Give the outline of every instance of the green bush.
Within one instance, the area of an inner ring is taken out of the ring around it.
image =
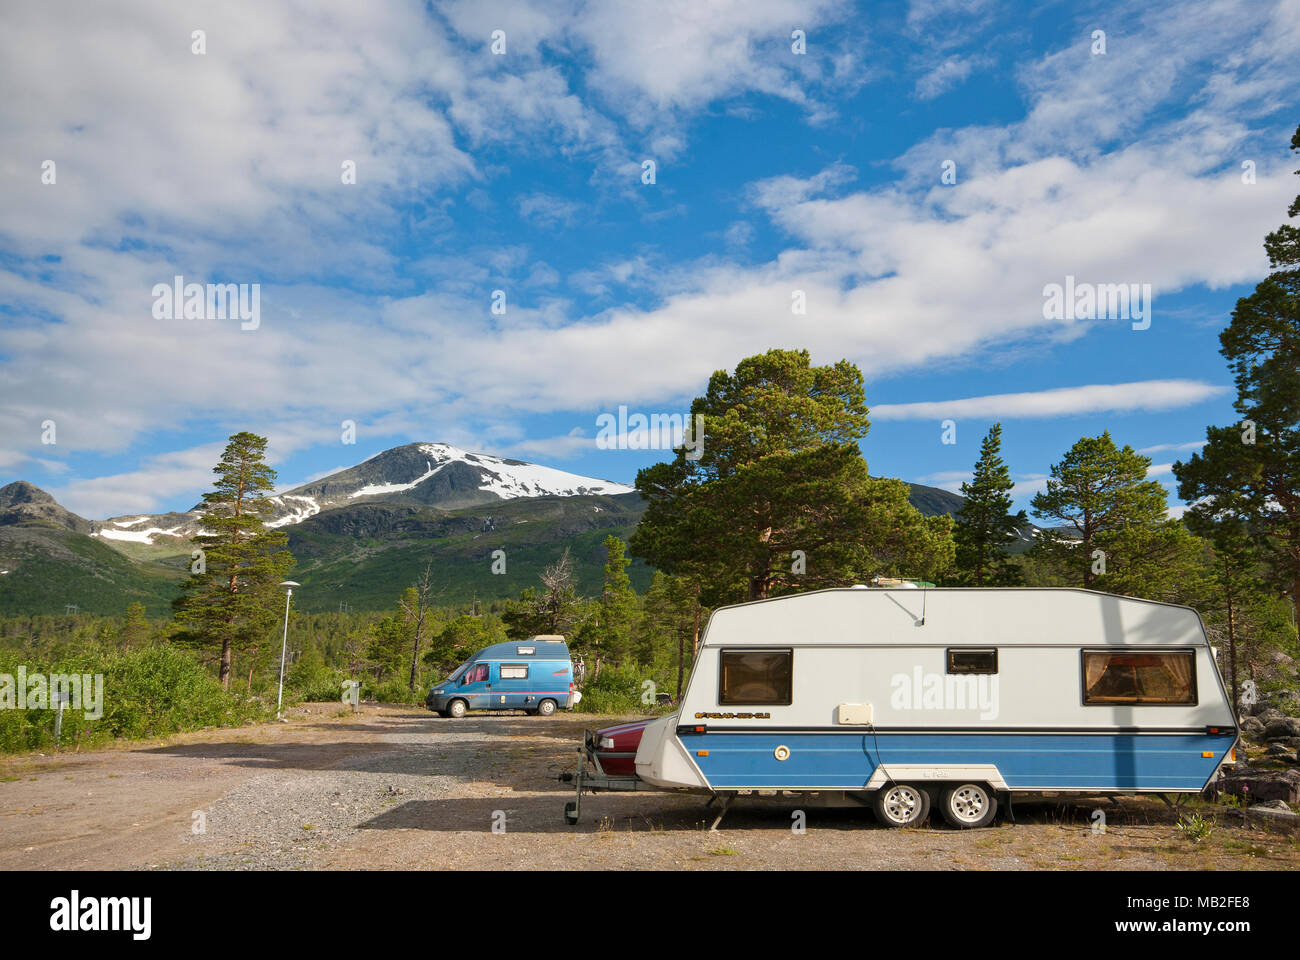
[[[368,684],[363,686],[362,695],[368,699],[374,699],[382,703],[397,704],[423,704],[428,687],[417,686],[414,692],[410,691],[408,687],[408,680],[395,678],[380,684],[376,684],[372,681]]]
[[[65,710],[61,746],[70,747],[102,743],[115,738],[142,738],[213,726],[236,725],[268,715],[262,702],[223,692],[212,674],[189,654],[165,644],[123,653],[106,653],[97,650],[44,661],[31,661],[11,652],[0,654],[0,673],[16,676],[19,665],[25,665],[27,674],[103,674],[102,717],[87,719],[83,710]],[[54,710],[41,709],[0,709],[0,750],[8,752],[40,749],[54,745]]]
[[[576,708],[579,712],[605,714],[646,714],[658,712],[652,695],[648,704],[643,699],[651,690],[644,685],[648,679],[656,684],[655,689],[665,691],[669,689],[653,676],[648,669],[634,664],[612,666],[605,664],[595,678],[587,680],[581,689],[582,699]]]
[[[295,701],[341,701],[343,690],[342,684],[348,677],[345,672],[328,665],[318,648],[312,643],[289,670],[286,679],[286,687],[293,692]]]

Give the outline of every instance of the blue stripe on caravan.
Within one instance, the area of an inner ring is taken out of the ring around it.
[[[877,767],[877,745],[888,774],[888,764],[956,765],[995,764],[1011,789],[1201,790],[1234,742],[1233,734],[896,734],[864,735],[758,732],[750,734],[711,733],[685,736],[681,740],[713,788],[862,789]],[[779,744],[790,748],[790,758],[779,762],[773,753]]]

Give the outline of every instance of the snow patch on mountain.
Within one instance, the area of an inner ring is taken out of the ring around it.
[[[105,527],[91,533],[91,536],[100,536],[107,539],[123,541],[129,541],[147,544],[153,544],[152,536],[161,534],[171,536],[179,536],[178,530],[182,529],[178,526],[168,529],[153,527],[143,530],[114,529]],[[141,520],[150,519],[146,517]]]
[[[276,528],[289,524],[296,524],[320,512],[321,508],[318,502],[312,497],[289,494],[270,498],[271,502],[282,508],[289,509],[289,513],[282,517],[265,523],[266,528]],[[288,500],[301,501],[298,505],[284,503]]]
[[[427,470],[423,475],[408,483],[389,483],[371,484],[361,488],[349,494],[349,499],[365,496],[372,496],[402,492],[413,488],[431,477],[447,464],[441,464],[437,467],[433,467],[430,463],[426,462]]]
[[[264,526],[278,528],[294,525],[327,510],[354,502],[405,494],[455,463],[473,468],[478,477],[477,490],[505,499],[553,496],[610,495],[634,493],[632,486],[581,476],[548,467],[470,452],[446,443],[418,443],[388,451],[368,461],[382,460],[390,466],[356,476],[357,468],[351,468],[292,489],[300,491],[283,493],[267,498],[272,507]],[[154,544],[159,537],[183,540],[202,533],[199,527],[203,506],[184,513],[119,517],[93,524],[92,535],[114,540]],[[412,464],[411,451],[424,459],[424,471],[410,480],[400,477],[419,470],[418,459]],[[465,477],[461,474],[456,481],[463,485]]]
[[[429,458],[426,462],[426,472],[409,482],[385,482],[370,484],[349,494],[348,499],[397,493],[408,491],[429,479],[452,463],[464,463],[479,470],[485,480],[478,489],[493,493],[503,499],[525,497],[621,494],[635,492],[631,486],[580,476],[552,468],[475,453],[442,443],[420,444],[417,449]]]

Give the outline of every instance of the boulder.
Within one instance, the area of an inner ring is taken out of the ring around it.
[[[1261,802],[1278,800],[1288,803],[1300,803],[1300,770],[1290,769],[1279,771],[1254,771],[1244,774],[1239,771],[1227,772],[1225,776],[1210,786],[1209,791],[1213,796],[1223,793],[1244,797],[1249,803],[1256,804]]]
[[[1300,736],[1300,719],[1285,717],[1270,720],[1266,722],[1262,738],[1267,741],[1284,740],[1293,737]]]
[[[1243,735],[1253,739],[1258,739],[1263,735],[1265,728],[1265,723],[1260,719],[1256,717],[1246,717],[1240,721],[1240,730]]]
[[[1300,817],[1284,802],[1280,800],[1274,800],[1255,804],[1246,808],[1244,812],[1246,818],[1273,825],[1293,826],[1300,823]]]

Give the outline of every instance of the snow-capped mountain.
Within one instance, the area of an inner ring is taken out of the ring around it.
[[[474,453],[443,443],[414,443],[389,449],[360,464],[271,497],[274,510],[266,524],[272,528],[297,524],[327,509],[373,503],[392,503],[453,509],[517,498],[623,494],[635,492],[631,486],[581,476],[533,463]],[[200,532],[201,503],[187,512],[152,515],[130,515],[93,523],[92,537],[149,544],[187,539]]]

